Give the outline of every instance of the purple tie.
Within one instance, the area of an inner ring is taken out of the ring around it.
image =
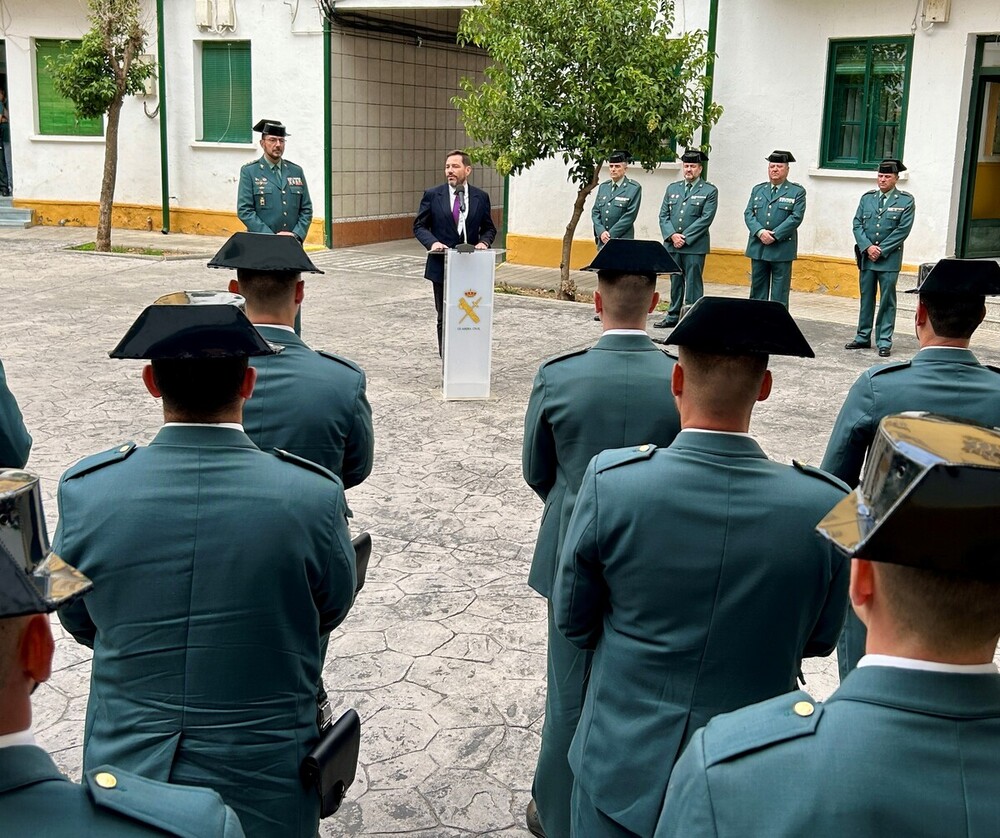
[[[461,207],[459,194],[456,192],[454,200],[453,209],[453,216],[456,226],[459,220]]]

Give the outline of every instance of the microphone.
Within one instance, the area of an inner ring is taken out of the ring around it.
[[[456,195],[458,196],[460,204],[460,211],[463,215],[466,211],[465,192],[464,187],[457,187],[456,190]]]

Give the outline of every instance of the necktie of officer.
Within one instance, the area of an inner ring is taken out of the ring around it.
[[[286,185],[286,182],[282,170],[280,163],[277,163],[274,167],[279,188],[284,189]]]
[[[884,211],[887,200],[887,193],[882,193],[879,200],[879,212]]]
[[[460,217],[461,207],[460,197],[456,191],[453,206],[453,218],[457,226]]]
[[[776,185],[772,185],[771,188],[771,197],[772,199],[777,196],[777,191],[778,187]]]
[[[684,198],[687,199],[691,192],[692,187],[692,183],[688,182],[685,186]]]

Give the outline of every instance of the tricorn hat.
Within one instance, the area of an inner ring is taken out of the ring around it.
[[[323,273],[308,257],[299,241],[293,236],[274,235],[265,233],[237,232],[230,237],[208,264],[208,267],[250,270],[263,273]]]
[[[680,268],[661,242],[629,239],[611,239],[600,249],[591,264],[582,270],[602,272],[625,273],[654,276],[658,274],[679,273]]]
[[[251,357],[276,354],[280,349],[266,341],[243,312],[244,297],[227,292],[205,291],[183,291],[162,296],[142,312],[116,347],[109,353],[111,358],[156,360],[179,359],[203,359],[233,357]]]
[[[782,355],[815,358],[815,353],[786,308],[781,302],[705,296],[699,299],[690,309],[665,342],[703,352],[725,355]]]
[[[877,173],[886,174],[898,174],[907,170],[907,168],[900,159],[892,158],[886,158],[881,161],[877,168]]]
[[[1000,294],[1000,264],[993,260],[979,259],[957,259],[949,258],[939,260],[924,276],[923,280],[915,289],[908,289],[906,293],[976,296],[991,296]]]
[[[817,525],[817,531],[847,555],[863,559],[929,569],[965,577],[994,580],[1000,577],[1000,431],[921,412],[888,416],[882,420],[870,451],[863,483],[834,507]]]
[[[266,119],[262,119],[254,125],[252,130],[260,133],[264,136],[269,136],[284,137],[288,136],[285,126],[279,121]]]
[[[796,161],[794,157],[790,151],[782,150],[775,150],[766,158],[767,162],[788,164]]]
[[[698,149],[687,148],[680,158],[683,163],[700,163],[708,162],[709,158],[704,152]]]
[[[620,150],[615,150],[608,158],[608,163],[626,163],[630,162],[630,156],[628,152]]]

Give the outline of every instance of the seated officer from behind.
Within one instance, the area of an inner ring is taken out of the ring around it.
[[[214,788],[237,812],[248,836],[314,838],[321,806],[317,791],[302,786],[300,763],[319,740],[315,694],[321,667],[320,637],[343,621],[354,600],[356,572],[341,481],[327,469],[284,452],[264,453],[253,444],[240,425],[243,402],[251,395],[257,374],[246,358],[274,353],[235,304],[239,297],[182,291],[146,308],[111,357],[150,359],[141,376],[152,397],[163,400],[164,425],[148,447],[128,443],[81,461],[62,476],[58,491],[60,514],[55,549],[96,583],[92,597],[59,609],[62,624],[77,640],[95,650],[84,746],[84,768],[107,761],[151,778]]]
[[[702,297],[670,335],[681,350],[671,378],[682,429],[668,449],[650,445],[601,452],[587,467],[562,547],[552,597],[555,625],[571,644],[595,650],[581,718],[568,755],[573,772],[572,835],[608,838],[652,835],[671,768],[693,731],[713,716],[793,689],[802,657],[830,654],[843,624],[847,593],[847,561],[814,533],[815,525],[848,491],[840,481],[812,468],[772,463],[747,432],[754,404],[768,397],[771,387],[769,354],[813,357],[813,351],[781,303]]]
[[[1000,676],[993,661],[1000,633],[1000,439],[998,432],[934,419],[896,416],[883,422],[882,437],[864,484],[831,512],[818,528],[852,559],[851,590],[853,607],[868,627],[867,654],[827,701],[818,705],[805,692],[784,696],[714,719],[695,735],[673,772],[655,838],[849,836],[860,838],[891,836],[992,836],[1000,834]]]
[[[993,261],[944,259],[929,272],[919,288],[906,293],[919,293],[914,324],[921,349],[910,361],[874,366],[862,374],[851,388],[835,422],[821,467],[853,486],[858,485],[863,463],[875,438],[879,422],[887,415],[914,410],[930,411],[992,426],[1000,426],[1000,371],[981,364],[969,348],[972,335],[986,316],[985,296],[1000,294],[1000,265]],[[841,678],[845,678],[863,654],[865,646],[865,626],[850,612],[837,650]]]
[[[322,465],[342,479],[345,489],[361,483],[372,471],[374,441],[371,410],[366,394],[366,376],[361,368],[341,356],[311,349],[294,333],[293,324],[305,294],[302,272],[320,273],[297,242],[287,237],[278,238],[249,233],[234,234],[208,265],[212,267],[236,269],[238,278],[229,282],[230,291],[246,298],[246,315],[268,342],[285,347],[279,354],[256,357],[250,363],[258,372],[253,397],[244,405],[243,422],[247,434],[261,450],[282,449]]]
[[[38,478],[25,472],[0,469],[0,826],[4,837],[37,836],[48,838],[148,838],[171,835],[189,838],[238,838],[244,834],[234,813],[210,790],[154,782],[105,764],[86,773],[83,785],[72,783],[59,771],[51,758],[36,744],[31,729],[31,695],[51,674],[54,645],[47,614],[90,590],[91,582],[48,550]]]
[[[7,386],[3,365],[0,361],[0,467],[22,467],[26,464],[32,444],[32,439],[25,426],[22,415],[15,398]]]
[[[660,350],[645,333],[645,320],[660,298],[655,289],[656,275],[676,269],[676,265],[658,241],[611,240],[587,269],[599,273],[595,304],[603,323],[604,334],[595,346],[556,357],[543,364],[536,377],[526,413],[522,460],[524,479],[545,502],[528,584],[547,599],[551,596],[559,551],[583,474],[592,457],[604,449],[643,444],[670,445],[681,426],[669,387],[675,359]],[[572,777],[566,755],[578,722],[589,671],[591,654],[566,641],[556,629],[549,609],[546,713],[533,789],[534,803],[526,814],[530,832],[550,838],[569,838]]]

